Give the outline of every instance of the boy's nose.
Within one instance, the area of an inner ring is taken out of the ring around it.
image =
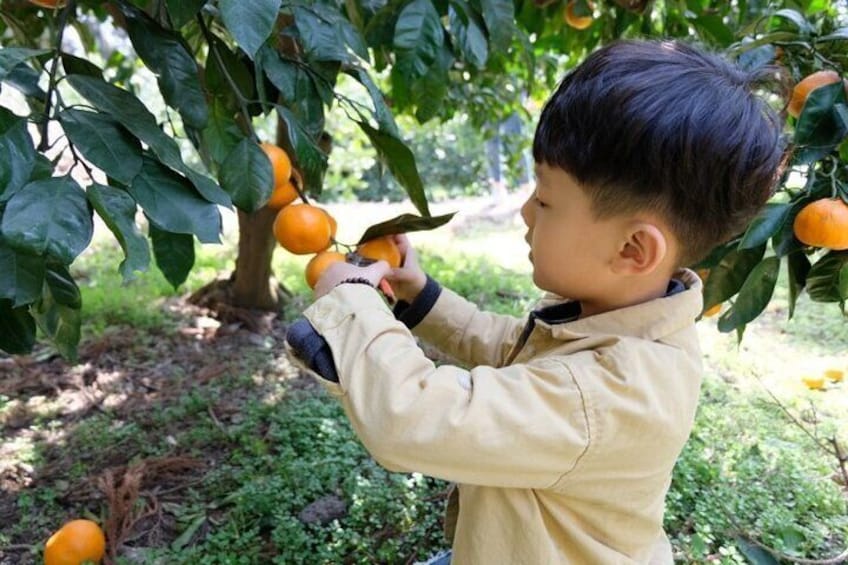
[[[533,211],[534,209],[532,200],[533,200],[532,194],[524,203],[521,209],[521,215],[523,220],[528,227],[532,227],[532,224],[534,220],[534,215]]]

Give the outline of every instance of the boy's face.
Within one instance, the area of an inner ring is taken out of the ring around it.
[[[570,175],[561,169],[537,162],[536,169],[536,188],[522,208],[521,213],[528,229],[525,239],[529,243],[534,282],[540,288],[563,297],[581,301],[585,313],[594,306],[604,307],[615,292],[616,279],[612,267],[619,250],[624,219],[616,217],[600,220],[594,218],[589,198]]]

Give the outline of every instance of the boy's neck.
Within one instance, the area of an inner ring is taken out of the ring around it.
[[[615,310],[632,306],[666,296],[671,277],[657,279],[657,281],[641,287],[637,286],[635,287],[631,286],[627,291],[621,293],[617,296],[610,300],[603,301],[595,300],[580,300],[581,309],[580,318],[583,318]]]

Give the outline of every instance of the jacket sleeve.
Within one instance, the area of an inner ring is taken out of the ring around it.
[[[390,470],[420,472],[455,482],[512,488],[548,488],[574,467],[589,444],[589,422],[583,394],[567,367],[557,360],[543,360],[530,365],[514,365],[499,369],[481,365],[468,371],[452,365],[435,366],[417,346],[408,329],[396,319],[374,291],[359,285],[341,285],[319,300],[303,314],[330,345],[340,382],[325,385],[338,396],[357,434],[376,460]]]
[[[412,327],[413,333],[452,357],[465,366],[487,365],[498,367],[504,364],[509,353],[518,340],[526,321],[513,316],[497,314],[482,311],[475,305],[447,288],[442,288],[435,302],[423,318]]]

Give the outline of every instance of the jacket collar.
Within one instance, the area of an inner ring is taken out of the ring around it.
[[[702,283],[695,273],[688,269],[681,269],[674,274],[674,278],[682,282],[684,289],[650,301],[571,321],[575,313],[579,313],[579,305],[572,301],[565,301],[560,297],[547,293],[540,302],[536,317],[536,322],[550,328],[552,337],[565,341],[577,339],[591,335],[613,335],[637,337],[653,341],[677,332],[692,324],[702,310]]]

